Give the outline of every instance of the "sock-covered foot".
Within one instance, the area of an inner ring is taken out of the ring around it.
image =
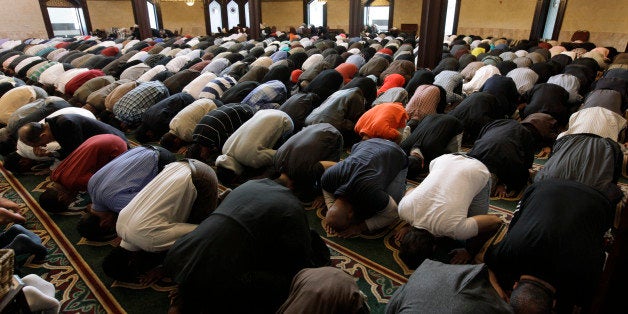
[[[44,260],[47,254],[47,249],[41,244],[41,240],[36,242],[28,236],[24,234],[19,234],[6,248],[13,249],[15,252],[15,256],[26,254],[30,255],[33,254],[35,255],[35,260]]]
[[[60,306],[60,302],[53,297],[48,296],[33,286],[26,285],[23,289],[24,294],[28,304],[31,311],[35,312],[52,313],[58,313]]]
[[[49,297],[55,297],[55,286],[51,283],[45,280],[39,276],[35,274],[30,274],[23,277],[22,280],[25,284],[29,286],[33,286]]]

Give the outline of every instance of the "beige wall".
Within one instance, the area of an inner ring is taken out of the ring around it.
[[[2,18],[0,18],[0,38],[23,39],[34,37],[37,38],[48,38],[38,0],[0,0],[0,5],[2,12]]]
[[[329,28],[336,29],[342,29],[346,32],[350,31],[349,30],[349,0],[328,0],[327,5],[327,23]]]
[[[578,30],[588,30],[591,34],[590,41],[600,46],[612,46],[623,52],[628,41],[628,1],[626,0],[617,1],[603,0],[599,1],[585,0],[568,0],[561,31],[558,40],[561,41],[569,41],[574,32]]]
[[[128,28],[135,24],[131,2],[132,1],[104,1],[87,1],[88,8],[92,25],[92,29],[103,29],[108,32],[110,31],[112,27],[119,28]]]
[[[477,1],[461,0],[459,21],[458,24],[458,34],[469,34],[478,35],[484,37],[489,36],[504,37],[518,39],[525,39],[529,38],[536,2],[535,0],[487,0]]]
[[[288,31],[290,27],[299,27],[303,22],[303,1],[263,1],[261,13],[262,17],[262,22],[264,25],[269,27],[276,26],[277,30],[282,31]]]
[[[393,23],[393,27],[401,28],[401,24],[416,24],[420,26],[422,7],[422,0],[395,0],[394,2]]]
[[[188,34],[193,36],[200,35],[205,35],[206,33],[203,7],[200,2],[192,6],[188,6],[183,2],[161,2],[161,10],[163,23],[163,27],[172,31],[179,30],[183,30],[182,34]]]

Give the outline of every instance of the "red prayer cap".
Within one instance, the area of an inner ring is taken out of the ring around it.
[[[153,46],[148,46],[144,48],[140,51],[146,51],[147,52],[153,48]]]
[[[385,77],[383,85],[382,85],[379,90],[378,88],[377,95],[379,95],[394,87],[403,87],[405,83],[405,79],[403,75],[395,73],[394,73]]]
[[[295,84],[297,83],[300,76],[303,72],[301,69],[296,69],[292,71],[290,78],[291,82]]]

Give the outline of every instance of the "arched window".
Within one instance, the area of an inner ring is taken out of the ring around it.
[[[91,26],[89,20],[86,4],[84,0],[40,0],[40,5],[46,26],[47,32],[49,37],[63,36],[68,37],[80,35],[87,35],[91,30]]]
[[[366,28],[372,32],[387,32],[392,27],[393,7],[393,0],[362,0],[363,14],[363,23]]]
[[[326,0],[304,0],[304,21],[307,26],[312,26],[318,27],[327,25],[327,9]]]
[[[249,4],[249,0],[213,0],[207,5],[209,24],[211,33],[216,33],[224,29],[229,30],[238,26],[250,28]]]

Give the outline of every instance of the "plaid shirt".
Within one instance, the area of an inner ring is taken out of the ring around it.
[[[280,81],[276,80],[272,80],[260,85],[253,90],[243,99],[242,103],[246,103],[257,110],[264,109],[276,109],[287,99],[287,91],[285,85]]]
[[[152,81],[148,82],[142,83],[127,93],[114,104],[113,112],[119,120],[129,125],[135,125],[141,123],[141,117],[144,111],[159,101],[169,96],[168,89],[160,81]]]

